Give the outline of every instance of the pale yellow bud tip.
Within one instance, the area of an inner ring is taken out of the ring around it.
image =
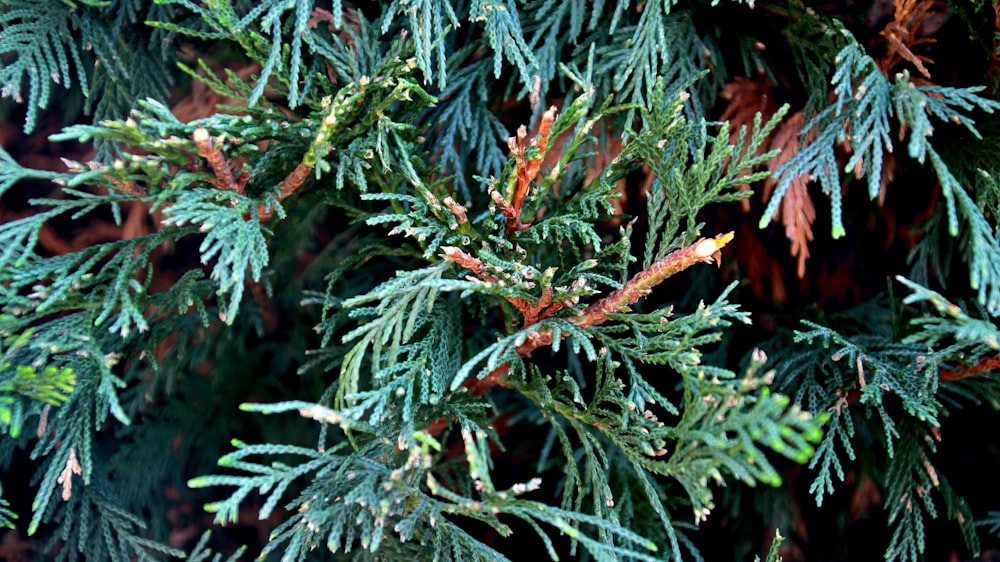
[[[701,257],[706,258],[714,255],[720,249],[733,239],[734,236],[733,231],[710,239],[704,239],[697,244],[694,250],[695,254]]]
[[[196,144],[200,144],[206,142],[210,140],[210,135],[208,131],[203,127],[198,127],[193,131],[192,138]]]

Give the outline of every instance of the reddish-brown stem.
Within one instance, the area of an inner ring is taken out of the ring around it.
[[[734,235],[730,232],[706,239],[701,239],[690,245],[669,254],[634,276],[620,289],[589,306],[578,315],[568,320],[579,327],[598,325],[608,320],[610,315],[623,311],[651,292],[654,287],[670,277],[698,263],[709,263],[720,260],[720,249],[733,239]],[[552,296],[544,293],[537,304],[531,305],[523,299],[507,299],[525,315],[525,328],[550,315],[563,306],[563,302],[550,306]],[[505,362],[482,379],[471,378],[464,384],[470,393],[481,394],[494,386],[504,386],[503,378],[510,366]],[[519,356],[527,357],[535,350],[552,344],[555,335],[551,332],[532,332],[516,350]],[[485,272],[485,268],[479,260],[456,248],[445,247],[445,256],[484,277],[479,271]]]
[[[1000,356],[983,357],[977,364],[969,367],[959,367],[958,370],[943,370],[939,375],[939,381],[943,382],[947,382],[959,380],[979,374],[1000,369]]]
[[[303,163],[299,163],[297,167],[291,172],[279,184],[281,191],[278,197],[279,202],[284,200],[299,189],[314,168]],[[265,220],[273,214],[273,208],[267,209],[264,205],[260,205],[258,210],[261,220]]]
[[[983,357],[976,365],[965,367],[960,367],[955,370],[946,369],[941,371],[938,376],[939,382],[951,382],[960,380],[980,374],[1000,369],[1000,356]],[[840,399],[831,409],[839,411],[845,406],[855,402],[862,397],[861,391],[857,389],[852,389],[845,392]],[[887,394],[891,394],[894,392],[888,389]]]
[[[476,274],[481,280],[494,283],[500,280],[487,272],[483,263],[477,258],[467,253],[456,247],[450,246],[445,246],[441,248],[444,253],[445,257],[455,262]]]
[[[536,323],[541,319],[550,316],[564,306],[563,302],[552,304],[554,293],[551,287],[544,288],[541,296],[536,303],[520,297],[506,297],[507,301],[513,305],[524,317],[523,327],[527,327]],[[477,258],[468,254],[457,247],[446,246],[442,247],[445,257],[474,272],[479,279],[486,282],[495,283],[501,281],[497,277],[487,272],[484,264]]]
[[[207,160],[216,177],[216,182],[217,187],[242,194],[243,192],[233,175],[230,165],[221,152],[214,147],[213,141],[208,130],[203,127],[197,127],[191,136],[199,150],[200,155]]]
[[[531,183],[537,176],[546,151],[548,146],[551,129],[555,119],[557,108],[553,106],[542,114],[538,135],[530,143],[526,144],[527,130],[523,125],[518,129],[517,136],[508,138],[508,145],[515,158],[517,176],[514,190],[509,203],[498,192],[493,191],[491,195],[503,214],[507,219],[507,236],[526,229],[531,223],[523,223],[521,218],[524,202],[530,191]],[[529,148],[536,148],[532,155],[526,155]]]
[[[627,282],[622,288],[613,292],[603,299],[591,305],[572,321],[579,326],[583,327],[600,324],[608,319],[608,315],[620,312],[651,292],[654,287],[666,279],[698,263],[710,263],[719,258],[721,248],[732,240],[734,235],[730,232],[710,239],[702,239],[687,247],[675,251],[660,259]]]
[[[490,389],[497,386],[506,387],[503,379],[509,369],[509,363],[503,363],[480,380],[474,376],[465,381],[464,386],[470,395],[475,396],[484,394]]]
[[[514,211],[516,217],[520,217],[520,212],[523,208],[523,201],[530,191],[529,163],[526,157],[525,152],[524,140],[527,136],[527,132],[526,127],[522,125],[517,132],[517,136],[508,138],[508,146],[515,157],[517,179],[514,191],[511,198],[511,205]]]
[[[199,150],[199,154],[206,159],[216,176],[215,183],[217,187],[243,194],[246,177],[241,176],[239,181],[234,177],[231,166],[222,153],[215,148],[213,140],[208,130],[203,127],[199,127],[192,133],[192,138]],[[314,167],[301,162],[278,184],[281,190],[277,198],[279,202],[284,200],[298,190],[308,177]],[[274,210],[268,208],[263,204],[258,207],[258,212],[261,220],[265,220],[273,214]]]
[[[491,198],[507,220],[507,232],[508,236],[521,229],[522,227],[519,217],[510,202],[508,202],[500,192],[492,188],[489,192]]]
[[[537,155],[529,160],[528,165],[527,174],[529,182],[534,180],[537,176],[545,154],[547,151],[551,129],[555,119],[557,110],[556,106],[552,106],[542,114],[537,139],[531,143],[537,148]],[[525,190],[525,196],[528,194]],[[521,203],[524,202],[522,197]]]

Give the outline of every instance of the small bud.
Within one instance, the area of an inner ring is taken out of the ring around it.
[[[196,144],[201,145],[210,141],[210,135],[208,131],[203,127],[199,127],[195,129],[192,135],[192,138]]]
[[[703,257],[708,257],[713,255],[718,249],[717,245],[715,240],[711,239],[707,239],[700,242],[695,248],[695,252],[698,256]]]

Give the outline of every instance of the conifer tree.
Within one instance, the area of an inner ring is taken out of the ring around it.
[[[508,560],[527,547],[554,560],[857,559],[917,560],[975,556],[1000,544],[1000,498],[988,488],[997,453],[988,433],[1000,406],[999,106],[997,88],[999,7],[965,0],[684,0],[533,0],[330,2],[311,0],[0,0],[0,292],[0,526],[7,528],[0,554],[62,560]]]

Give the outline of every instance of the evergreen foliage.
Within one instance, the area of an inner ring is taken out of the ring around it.
[[[907,562],[947,553],[977,554],[999,539],[996,506],[974,497],[955,455],[949,422],[995,420],[1000,401],[1000,263],[996,93],[1000,11],[924,0],[812,3],[795,0],[598,2],[535,0],[332,2],[273,0],[44,1],[0,0],[0,96],[27,134],[41,127],[58,146],[89,147],[44,167],[11,145],[0,148],[0,495],[0,524],[44,557],[66,560],[380,559],[508,560],[519,542],[557,559],[699,560],[721,555],[712,537],[725,532],[729,556],[804,559],[813,515],[779,507],[851,495],[867,507],[883,503],[878,557]],[[199,91],[210,102],[188,119],[178,108]],[[961,532],[953,544],[936,537],[943,527]],[[963,52],[980,53],[974,62],[947,59]],[[803,289],[789,299],[785,277]],[[777,219],[788,241],[770,236]]]

